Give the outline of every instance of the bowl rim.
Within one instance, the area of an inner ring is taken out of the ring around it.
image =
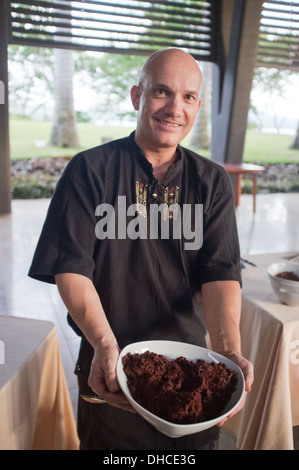
[[[299,275],[299,264],[295,263],[285,262],[278,262],[272,264],[268,266],[267,271],[269,277],[276,280],[278,282],[286,284],[289,284],[293,286],[298,286],[299,288],[299,281],[298,281],[287,279],[277,277],[277,274],[280,272],[292,270],[293,271],[297,274]],[[275,268],[278,268],[277,272],[273,273],[274,272],[270,272],[277,269]],[[278,266],[281,266],[280,270],[279,270]]]
[[[212,360],[209,362],[222,362],[222,358],[231,365],[232,368],[238,372],[238,378],[241,378],[241,384],[238,385],[240,395],[236,403],[221,415],[212,419],[189,424],[179,424],[168,421],[152,413],[134,400],[127,385],[123,386],[122,381],[119,381],[119,385],[126,397],[130,399],[136,410],[140,410],[150,417],[162,424],[176,430],[185,429],[191,430],[208,425],[211,427],[215,425],[234,411],[240,403],[244,395],[245,389],[245,379],[242,371],[238,365],[226,357],[212,350],[195,345],[194,344],[168,340],[148,340],[128,344],[128,345],[123,348],[119,356],[117,364],[117,374],[118,378],[120,369],[124,375],[122,361],[124,356],[132,346],[137,347],[145,346],[150,344],[165,343],[170,343],[178,345],[191,346],[198,349],[204,350]],[[167,353],[165,353],[165,357],[167,357]],[[163,354],[162,352],[157,354]],[[227,367],[230,367],[226,364]]]

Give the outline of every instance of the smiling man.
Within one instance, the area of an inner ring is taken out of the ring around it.
[[[182,139],[190,132],[200,106],[201,71],[193,57],[179,49],[167,49],[155,53],[146,62],[138,84],[131,91],[132,103],[138,114],[136,131],[129,136],[80,153],[70,161],[54,193],[29,273],[33,278],[56,284],[68,311],[69,323],[82,338],[76,369],[80,395],[97,394],[108,403],[99,405],[85,402],[79,397],[78,410],[78,431],[82,450],[196,450],[217,448],[219,426],[194,435],[173,439],[162,434],[135,413],[120,390],[116,375],[116,365],[120,350],[129,343],[151,339],[182,341],[205,347],[207,330],[213,349],[235,361],[244,371],[247,393],[253,381],[252,365],[241,356],[239,325],[241,297],[240,290],[240,258],[234,208],[234,197],[228,175],[222,167],[180,146]],[[127,231],[128,215],[135,216],[127,209],[133,207],[144,224],[149,224],[151,208],[161,207],[161,220],[166,217],[170,223],[178,220],[179,209],[190,208],[190,233],[202,231],[202,242],[187,250],[185,237],[175,237],[173,227],[169,224],[169,237],[159,236],[159,230],[155,230],[155,236],[143,238],[140,231]],[[114,236],[97,235],[99,227],[105,226],[103,207],[110,208],[118,229],[107,231]],[[201,227],[194,223],[195,210],[202,207]]]
[[[154,54],[147,63],[140,77],[139,85],[132,88],[131,96],[134,107],[138,112],[138,122],[135,137],[137,144],[141,147],[152,164],[158,161],[170,164],[176,156],[176,150],[177,146],[191,130],[200,106],[199,94],[202,80],[201,72],[196,62],[193,58],[182,51],[173,49],[165,54],[165,51],[160,51]]]

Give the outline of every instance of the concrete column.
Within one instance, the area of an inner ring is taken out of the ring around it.
[[[236,75],[231,121],[227,143],[226,162],[231,163],[241,163],[243,156],[245,138],[247,125],[248,113],[250,102],[250,95],[252,87],[252,83],[256,61],[256,57],[258,44],[260,17],[262,9],[263,0],[256,0],[246,2],[245,10],[243,20],[243,24],[238,63],[236,71]]]
[[[259,26],[263,0],[254,0],[250,1],[240,0],[223,0],[221,16],[221,31],[223,47],[218,49],[218,58],[213,70],[213,108],[212,131],[212,160],[222,163],[238,163],[242,162],[246,130],[250,96],[255,65],[259,34]]]
[[[0,3],[0,214],[11,213],[11,196],[10,173],[10,157],[9,134],[9,119],[8,96],[8,76],[7,55],[8,35],[7,12],[8,3],[7,0],[1,0]]]

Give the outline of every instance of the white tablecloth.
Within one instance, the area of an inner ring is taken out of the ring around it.
[[[228,427],[233,430],[237,438],[237,448],[247,450],[293,450],[293,426],[299,425],[299,307],[292,307],[282,304],[273,292],[267,277],[267,267],[271,264],[278,261],[284,261],[289,254],[267,254],[263,255],[248,256],[249,260],[255,263],[257,267],[247,266],[243,271],[243,294],[241,324],[242,348],[244,356],[254,364],[255,372],[255,380],[252,390],[249,394],[244,409],[227,423]]]

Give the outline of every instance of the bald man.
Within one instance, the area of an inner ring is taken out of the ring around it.
[[[239,325],[241,296],[240,258],[234,208],[234,199],[229,178],[222,167],[182,147],[180,143],[191,130],[200,106],[201,71],[193,57],[179,49],[166,49],[153,54],[145,64],[138,84],[131,89],[132,105],[138,113],[136,131],[129,136],[80,153],[71,160],[56,188],[29,272],[30,277],[56,284],[68,311],[69,323],[82,338],[76,369],[80,394],[99,395],[106,403],[102,405],[86,403],[79,396],[78,413],[78,429],[81,450],[189,450],[216,449],[219,436],[219,426],[190,436],[172,439],[159,432],[136,413],[121,392],[116,378],[116,364],[121,349],[129,343],[150,339],[177,340],[206,347],[205,337],[208,331],[213,349],[235,361],[244,371],[247,393],[250,389],[253,379],[252,365],[241,356]],[[151,216],[161,209],[159,220]]]

